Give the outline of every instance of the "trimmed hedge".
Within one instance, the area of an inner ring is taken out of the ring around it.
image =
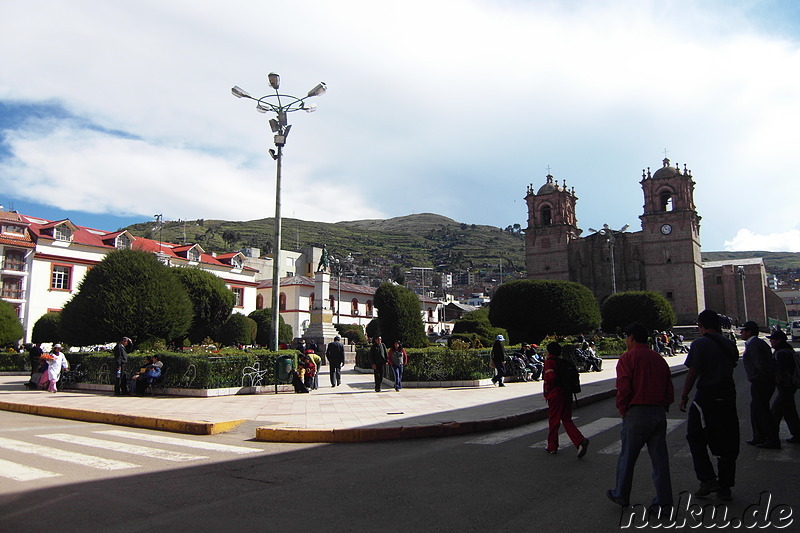
[[[406,348],[409,362],[404,368],[404,381],[447,381],[484,379],[492,376],[494,372],[488,365],[489,350],[455,350],[445,347],[430,347],[421,349]],[[369,357],[369,346],[356,348],[356,366],[360,368],[371,368],[371,363]]]

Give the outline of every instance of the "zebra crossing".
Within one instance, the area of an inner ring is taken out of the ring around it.
[[[48,465],[67,463],[91,470],[104,471],[134,471],[146,462],[163,461],[167,464],[196,462],[209,459],[214,454],[241,456],[265,452],[261,449],[126,430],[93,430],[91,437],[63,432],[28,435],[25,440],[0,436],[0,453],[6,458],[0,459],[0,478],[21,482],[27,482],[59,477],[65,474]],[[42,464],[48,464],[47,469],[43,468]]]
[[[615,441],[603,448],[595,449],[589,452],[600,455],[618,456],[621,450],[621,442],[619,438],[619,431],[622,421],[620,417],[603,417],[584,424],[578,424],[579,417],[572,417],[584,437],[591,439],[603,433],[616,429]],[[546,419],[514,428],[488,433],[463,442],[468,445],[499,445],[520,438],[531,436],[548,428],[548,422]],[[756,460],[774,462],[800,462],[800,446],[789,444],[785,444],[780,450],[762,449],[757,450]],[[691,458],[691,452],[684,438],[680,447],[672,447],[672,456],[678,458]],[[686,418],[667,418],[667,435],[681,427],[685,431]],[[560,437],[561,449],[569,448],[573,446],[563,433],[562,427]],[[545,448],[547,444],[546,438],[528,446],[530,448]],[[786,427],[782,425],[780,437],[782,441],[791,436]],[[648,451],[646,445],[642,451]]]

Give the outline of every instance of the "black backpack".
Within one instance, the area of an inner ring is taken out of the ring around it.
[[[572,359],[556,358],[556,376],[554,384],[558,386],[568,394],[575,394],[581,392],[580,379],[580,374]]]

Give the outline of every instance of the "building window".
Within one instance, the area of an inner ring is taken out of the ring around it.
[[[232,258],[232,266],[235,268],[242,268],[242,261],[241,257],[237,255]]]
[[[429,307],[427,310],[428,321],[432,321],[434,320],[434,316],[433,309]]]
[[[263,309],[264,307],[264,300],[263,295],[259,294],[258,294],[256,298],[256,309]]]
[[[716,276],[715,279],[716,284],[722,284],[723,282],[723,277],[721,276]]]
[[[309,297],[309,313],[311,310],[312,312],[314,308],[315,294],[312,292]],[[333,299],[330,300],[333,302]]]
[[[545,226],[552,224],[552,214],[550,206],[544,206],[541,210],[541,225]]]
[[[64,224],[54,227],[54,238],[59,241],[66,241],[68,242],[72,240],[72,232],[70,228]]]
[[[353,298],[351,302],[351,313],[354,317],[359,315],[359,306],[358,308],[359,303],[357,299]]]
[[[664,212],[668,212],[673,211],[674,207],[673,204],[672,193],[668,191],[661,193],[660,198],[660,210]]]
[[[233,293],[235,297],[234,302],[234,307],[244,307],[244,287],[232,287],[230,289]]]
[[[666,293],[666,297],[668,300],[672,300],[673,298],[673,292],[671,291],[667,291]]]
[[[279,295],[279,311],[286,311],[286,302],[287,300],[286,293],[281,292]]]
[[[3,263],[3,269],[21,272],[25,270],[25,257],[23,252],[16,250],[7,249]]]
[[[373,304],[372,300],[367,300],[366,305],[366,316],[368,317],[372,317],[374,312],[373,309]]]
[[[13,225],[8,225],[3,227],[3,233],[20,234],[24,234],[24,227]]]
[[[19,300],[23,299],[23,290],[22,279],[14,277],[15,278],[2,278],[2,290],[0,291],[0,295],[5,299],[12,299]]]
[[[71,280],[72,266],[66,265],[57,265],[55,264],[52,266],[50,290],[64,290],[68,291],[71,290]]]
[[[200,260],[200,254],[197,250],[193,248],[193,249],[189,250],[187,255],[189,260],[190,261],[195,262],[199,262]]]
[[[126,250],[131,248],[131,239],[125,234],[120,234],[116,239],[116,248],[122,250]]]

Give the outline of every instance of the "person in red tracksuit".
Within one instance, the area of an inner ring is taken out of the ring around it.
[[[578,450],[577,458],[582,458],[586,453],[589,442],[580,432],[572,420],[572,395],[564,391],[557,383],[557,359],[561,354],[561,345],[556,342],[552,342],[547,345],[547,357],[544,364],[544,383],[543,387],[544,397],[547,401],[549,408],[548,412],[549,428],[546,451],[550,454],[556,454],[558,450],[558,433],[561,422],[569,438]]]

